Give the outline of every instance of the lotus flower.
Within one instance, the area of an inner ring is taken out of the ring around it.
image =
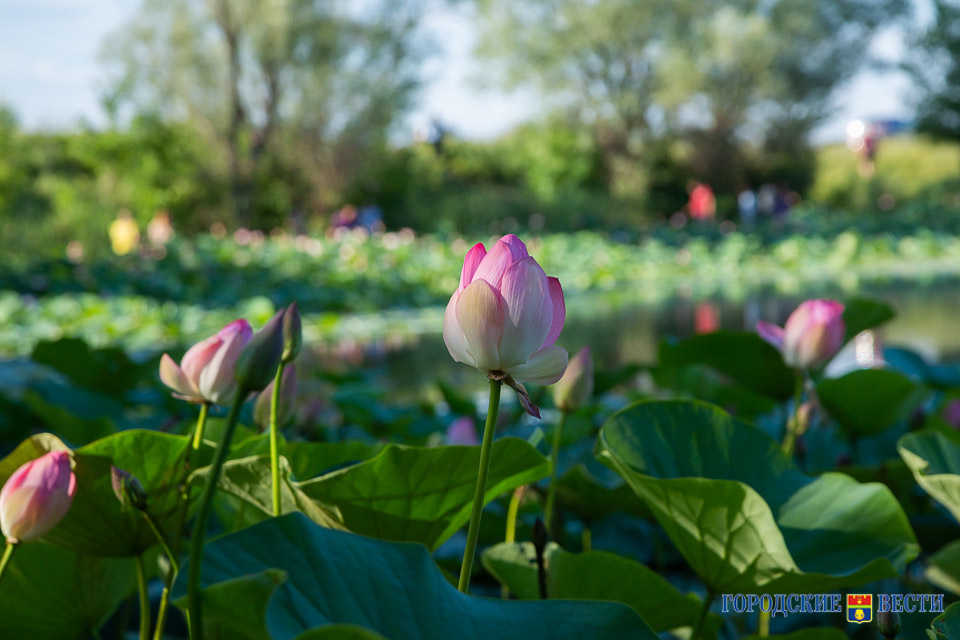
[[[455,360],[496,376],[508,376],[516,381],[550,385],[560,379],[567,365],[568,353],[555,344],[564,324],[565,308],[562,289],[558,278],[547,277],[537,262],[529,255],[523,242],[513,234],[500,239],[488,254],[479,242],[466,254],[461,274],[460,285],[449,301],[444,316],[443,337],[449,352]]]
[[[844,344],[846,327],[843,318],[844,307],[839,301],[815,299],[805,301],[791,314],[783,328],[766,322],[758,322],[756,327],[759,336],[780,350],[785,363],[790,367],[806,370],[816,369],[828,362]]]
[[[42,536],[58,524],[70,509],[76,489],[76,478],[71,469],[70,454],[64,451],[53,451],[20,466],[10,477],[0,492],[0,529],[9,543],[29,542]]]
[[[553,388],[554,400],[557,407],[566,412],[574,412],[590,400],[593,392],[594,376],[594,367],[590,347],[584,347],[571,359],[565,373]]]
[[[236,389],[234,371],[238,357],[253,336],[252,329],[245,319],[238,319],[227,325],[215,335],[196,344],[187,351],[178,366],[168,354],[163,354],[160,365],[160,376],[163,383],[174,391],[174,396],[193,402],[223,404],[230,400]]]

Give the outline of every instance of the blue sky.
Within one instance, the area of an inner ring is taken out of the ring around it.
[[[134,0],[3,0],[0,4],[0,101],[13,107],[23,125],[29,128],[69,128],[82,121],[97,125],[105,121],[99,98],[104,83],[98,59],[103,37],[129,19],[139,3]],[[466,137],[483,139],[495,136],[536,114],[536,102],[530,94],[506,94],[490,87],[480,87],[475,80],[479,75],[471,54],[476,38],[467,7],[450,7],[430,12],[425,27],[437,44],[440,54],[428,62],[425,75],[430,81],[422,93],[419,107],[409,116],[408,128],[423,128],[434,115],[450,125],[455,132]],[[853,118],[903,117],[909,114],[905,99],[910,85],[900,73],[863,72],[836,94],[835,116],[814,135],[818,141],[841,140],[846,123]],[[878,34],[871,50],[885,58],[895,58],[904,50],[900,31],[890,28]]]

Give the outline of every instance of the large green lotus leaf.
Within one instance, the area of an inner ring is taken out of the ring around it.
[[[272,519],[208,543],[204,555],[203,580],[204,618],[246,640],[291,640],[307,632],[330,625],[354,625],[376,632],[387,638],[528,640],[534,637],[579,640],[618,638],[656,639],[655,635],[637,614],[627,606],[612,602],[556,601],[523,602],[474,597],[459,593],[444,577],[423,545],[386,542],[318,526],[299,513]],[[181,571],[175,589],[176,605],[185,606],[186,571]]]
[[[702,607],[702,601],[693,595],[684,595],[657,573],[640,563],[609,552],[593,551],[576,554],[567,552],[552,542],[545,551],[545,562],[548,572],[548,596],[554,599],[619,601],[632,607],[654,631],[660,632],[693,625]],[[539,586],[535,550],[532,543],[501,543],[485,550],[482,556],[483,566],[519,599],[539,599]],[[713,633],[723,622],[717,617],[711,616],[711,626]]]
[[[924,382],[932,387],[943,390],[947,390],[960,387],[960,369],[955,366],[927,362],[923,356],[916,352],[905,348],[895,347],[885,347],[883,351],[883,359],[887,365]]]
[[[117,557],[138,555],[157,544],[156,537],[140,514],[123,509],[113,491],[111,479],[111,465],[116,466],[133,474],[140,480],[147,494],[148,508],[166,535],[172,535],[180,502],[177,485],[184,471],[184,461],[189,442],[187,437],[142,430],[131,430],[114,434],[78,449],[74,453],[74,470],[77,480],[77,491],[70,510],[64,518],[44,539],[54,545],[92,555]],[[0,463],[0,483],[4,482],[19,465],[50,450],[66,449],[62,442],[47,433],[27,440]]]
[[[0,635],[5,640],[87,640],[93,636],[93,631],[99,629],[123,599],[135,589],[135,568],[133,559],[92,557],[41,543],[28,543],[20,546],[13,556],[0,585]]]
[[[372,459],[295,485],[310,499],[339,510],[344,526],[350,531],[388,540],[419,542],[434,550],[469,521],[480,455],[480,446],[446,446],[429,448],[397,445],[389,445]],[[485,496],[485,504],[506,492],[546,477],[549,473],[549,461],[525,440],[509,437],[494,441]]]
[[[284,452],[289,461],[294,478],[304,481],[315,477],[336,467],[368,460],[378,453],[386,444],[379,442],[366,442],[355,440],[340,442],[288,442],[284,448]]]
[[[658,387],[675,391],[678,397],[688,397],[708,401],[719,406],[732,408],[740,416],[754,416],[772,413],[777,408],[779,400],[763,394],[735,381],[707,365],[695,364],[681,367],[658,367],[653,370],[654,380]]]
[[[916,480],[925,491],[945,507],[960,521],[960,443],[939,431],[925,430],[905,435],[898,441],[898,450],[901,456],[913,473]]]
[[[256,508],[265,516],[273,516],[273,506],[271,466],[269,454],[228,461],[224,466],[218,485],[219,489],[233,495]],[[285,457],[279,456],[281,487],[281,513],[302,512],[316,523],[327,527],[342,528],[340,516],[336,509],[320,503],[305,495],[292,480],[289,464]],[[204,475],[207,469],[203,469],[197,475]]]
[[[893,309],[888,304],[867,299],[854,299],[846,302],[843,314],[843,319],[846,327],[845,336],[845,343],[862,331],[878,326],[887,322],[895,316]]]
[[[752,332],[717,331],[712,333],[698,335],[679,342],[661,341],[658,355],[660,367],[669,368],[698,364],[708,365],[739,383],[761,394],[779,399],[789,398],[794,390],[794,372],[785,365],[778,350]]]
[[[930,640],[957,640],[960,636],[960,602],[952,604],[939,616],[933,620],[930,630],[926,631]]]
[[[930,582],[947,591],[960,595],[960,541],[956,541],[948,545],[932,556],[929,560],[925,576]]]
[[[595,476],[582,464],[577,464],[558,479],[557,490],[558,504],[586,521],[594,521],[614,513],[626,513],[643,517],[649,517],[650,513],[630,487],[625,484],[621,477],[611,474],[617,482],[607,482]],[[609,474],[609,469],[599,468]]]
[[[819,381],[816,386],[817,395],[823,407],[848,432],[857,436],[868,436],[882,432],[911,411],[921,399],[923,390],[908,377],[891,370],[865,369],[851,372],[841,377]]]
[[[698,402],[638,402],[610,418],[601,430],[596,449],[597,457],[620,473],[647,504],[662,527],[699,576],[714,592],[825,592],[897,575],[920,550],[905,515],[888,488],[878,483],[862,485],[844,474],[829,473],[814,479],[797,470],[772,439],[759,430],[710,405]]]
[[[294,479],[307,480],[338,467],[367,460],[380,451],[386,444],[378,442],[366,442],[354,440],[339,442],[289,442],[280,433],[279,440],[280,454],[287,458]],[[269,434],[259,434],[245,439],[231,447],[230,459],[236,459],[269,453]]]

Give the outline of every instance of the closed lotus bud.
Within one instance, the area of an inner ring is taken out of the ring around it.
[[[846,329],[843,317],[844,306],[839,301],[817,299],[805,301],[791,314],[783,328],[766,322],[758,322],[756,331],[765,340],[780,350],[787,365],[796,369],[811,370],[817,369],[827,363],[843,345]]]
[[[290,304],[285,313],[283,323],[283,348],[282,359],[284,363],[289,363],[296,359],[302,347],[302,321],[297,303],[294,302]]]
[[[281,378],[281,385],[278,403],[278,428],[286,425],[293,417],[296,409],[297,387],[296,371],[294,365],[286,365]],[[274,379],[258,396],[254,408],[254,421],[262,430],[269,428],[272,398],[275,381]]]
[[[446,430],[446,443],[449,445],[476,445],[480,444],[476,430],[474,419],[468,416],[463,416],[453,421]]]
[[[272,380],[280,363],[283,350],[283,324],[284,310],[279,310],[267,323],[248,343],[238,358],[235,373],[236,382],[244,392],[257,391],[262,391]]]
[[[71,468],[70,454],[64,451],[53,451],[26,463],[17,469],[7,481],[0,492],[0,529],[9,543],[29,542],[44,535],[60,522],[70,509],[76,490],[76,478]]]
[[[183,357],[179,365],[167,354],[163,354],[160,364],[160,377],[164,384],[173,390],[175,396],[192,402],[222,404],[229,402],[236,390],[234,370],[239,356],[254,335],[252,329],[245,319],[238,319],[227,325],[215,335],[200,342],[189,349]]]
[[[576,412],[592,398],[594,379],[594,367],[590,347],[584,347],[571,359],[563,376],[556,384],[553,389],[554,400],[557,407],[565,412]]]
[[[137,478],[128,472],[113,466],[111,468],[111,477],[112,487],[115,494],[120,503],[125,507],[131,508],[142,511],[146,509],[147,496],[143,486]]]
[[[886,639],[891,640],[895,638],[899,633],[901,625],[899,613],[894,612],[879,612],[877,616],[877,626],[878,630]]]
[[[529,255],[523,242],[513,234],[500,239],[488,254],[482,244],[475,245],[465,256],[459,287],[452,295],[444,314],[443,337],[449,352],[455,360],[483,371],[509,375],[514,380],[539,384],[553,384],[562,376],[568,361],[567,352],[555,344],[562,329],[565,317],[565,307],[562,289],[558,279],[546,276],[539,264]]]

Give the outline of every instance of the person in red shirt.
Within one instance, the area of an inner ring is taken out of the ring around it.
[[[694,220],[706,220],[714,218],[716,211],[716,203],[714,195],[711,188],[707,185],[702,183],[697,183],[691,188],[688,207],[690,215]]]

